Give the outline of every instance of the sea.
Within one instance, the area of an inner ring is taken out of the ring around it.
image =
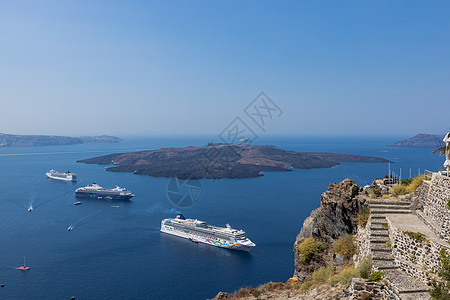
[[[107,172],[105,166],[83,164],[75,161],[105,154],[154,149],[165,147],[201,146],[216,141],[214,137],[202,136],[186,137],[124,137],[122,142],[113,144],[85,144],[77,145],[0,148],[0,285],[0,299],[69,299],[73,296],[80,300],[87,299],[212,299],[219,291],[232,292],[246,286],[256,286],[271,281],[285,282],[294,274],[294,260],[293,245],[304,221],[313,209],[319,207],[321,195],[330,184],[350,177],[363,187],[391,171],[405,179],[427,169],[437,171],[443,164],[443,158],[432,154],[431,148],[407,148],[386,146],[405,137],[342,137],[308,136],[262,137],[254,143],[265,145],[274,145],[286,150],[341,153],[376,156],[388,159],[393,163],[343,163],[332,168],[300,170],[288,172],[265,172],[262,177],[241,179],[200,180],[198,186],[202,193],[191,206],[176,207],[168,196],[169,178],[157,178],[129,173]],[[248,236],[257,246],[248,253],[218,248],[160,233],[160,223],[163,218],[175,217],[178,211],[191,218],[197,218],[213,225],[224,226],[228,223],[234,228],[246,230]],[[109,200],[82,200],[83,204],[75,206],[75,189],[95,182],[110,189],[117,185],[131,190],[135,195],[130,202],[113,202]],[[51,169],[75,172],[79,178],[78,182],[64,182],[48,179],[44,173]],[[16,269],[24,263],[24,257],[31,270],[23,271]],[[31,205],[34,211],[27,211]]]

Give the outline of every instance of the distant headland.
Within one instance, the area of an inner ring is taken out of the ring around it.
[[[263,176],[261,171],[289,171],[295,169],[329,168],[337,165],[341,162],[370,162],[385,163],[389,161],[384,158],[344,154],[286,151],[274,146],[231,144],[209,144],[203,147],[165,148],[155,150],[112,154],[77,161],[89,164],[116,165],[107,169],[108,171],[119,172],[132,172],[157,177],[177,177],[181,179],[197,179],[242,178]]]
[[[117,143],[121,141],[121,139],[117,137],[104,135],[100,136],[91,136],[73,137],[63,136],[41,135],[24,135],[6,134],[0,133],[0,147],[11,146],[38,146],[61,145],[83,144],[90,143]]]
[[[389,144],[388,146],[409,147],[431,147],[429,148],[435,147],[439,147],[445,145],[444,141],[443,143],[444,134],[440,135],[424,134],[417,134],[416,136],[400,141],[397,142],[393,144]]]

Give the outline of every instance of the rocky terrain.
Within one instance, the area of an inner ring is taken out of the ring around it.
[[[444,135],[421,134],[417,134],[416,136],[397,142],[393,144],[388,145],[388,146],[409,147],[439,147],[445,145],[443,141]]]
[[[294,276],[285,283],[271,283],[255,288],[251,287],[239,290],[232,294],[220,292],[213,300],[228,299],[316,299],[350,299],[349,283],[345,284],[339,283],[333,286],[326,284],[315,284],[309,289],[303,289],[301,284],[311,279],[311,275],[318,270],[330,266],[339,269],[348,266],[343,258],[335,255],[332,250],[332,245],[340,238],[351,235],[356,234],[358,226],[355,220],[358,214],[366,203],[365,192],[352,180],[346,179],[341,182],[330,184],[327,191],[322,194],[320,207],[314,210],[304,222],[303,226],[295,241],[293,250],[295,255],[294,262],[295,266]],[[323,249],[310,249],[316,254],[305,260],[301,245],[308,237],[325,245]]]
[[[40,135],[22,135],[6,134],[0,133],[0,147],[11,146],[38,146],[61,145],[83,144],[88,143],[117,143],[121,141],[121,139],[116,137],[103,135],[104,136],[92,136],[72,137],[62,136]]]
[[[369,187],[359,188],[353,180],[347,179],[339,183],[330,184],[327,191],[322,194],[320,207],[312,212],[304,222],[294,244],[295,263],[294,276],[286,282],[271,282],[255,287],[246,287],[232,293],[219,292],[214,299],[340,299],[363,300],[367,299],[400,300],[422,300],[439,299],[449,299],[448,279],[450,251],[448,244],[450,239],[448,203],[450,196],[450,178],[437,172],[429,176],[420,175],[400,185],[392,185],[386,178],[376,179]]]
[[[147,151],[112,154],[78,161],[90,164],[115,165],[106,170],[117,172],[131,172],[158,177],[172,177],[197,179],[206,178],[212,179],[225,178],[241,178],[262,176],[261,171],[288,171],[295,169],[327,168],[335,166],[342,162],[373,162],[384,163],[389,161],[383,158],[353,155],[325,153],[285,151],[274,146],[248,145],[208,144],[207,146],[201,147],[169,148]]]
[[[302,228],[296,239],[294,246],[295,260],[295,271],[294,275],[301,281],[305,280],[309,274],[323,266],[333,264],[333,259],[332,254],[314,257],[311,261],[300,260],[301,250],[299,246],[304,239],[311,237],[328,245],[330,245],[338,239],[344,236],[356,233],[357,227],[355,219],[365,202],[365,198],[358,195],[362,192],[362,188],[358,187],[354,181],[346,178],[345,180],[337,184],[330,184],[327,191],[322,194],[320,207],[312,211],[309,217],[305,220]]]

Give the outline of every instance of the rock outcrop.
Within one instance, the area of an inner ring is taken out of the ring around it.
[[[384,163],[389,161],[382,158],[354,155],[327,153],[321,153],[286,151],[273,146],[232,144],[209,144],[203,147],[165,148],[156,150],[111,154],[78,161],[91,164],[116,165],[107,169],[108,171],[119,172],[132,172],[157,177],[176,177],[182,179],[200,179],[241,178],[262,176],[261,171],[288,171],[295,169],[327,168],[335,166],[342,162],[380,162]]]
[[[444,135],[421,134],[417,134],[416,136],[388,145],[388,146],[409,147],[439,147],[445,145],[443,141]]]
[[[358,197],[362,189],[352,180],[346,179],[339,183],[330,184],[327,191],[322,194],[320,207],[312,211],[311,215],[306,219],[294,245],[295,261],[295,275],[301,281],[305,280],[309,274],[322,266],[333,264],[333,257],[331,253],[326,253],[307,262],[300,259],[301,253],[300,245],[303,240],[310,237],[327,244],[330,246],[338,239],[343,236],[356,233],[357,227],[355,219],[365,201],[363,197]]]

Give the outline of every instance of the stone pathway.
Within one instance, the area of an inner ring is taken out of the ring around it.
[[[410,300],[415,299],[420,300],[431,299],[428,293],[429,287],[423,283],[409,276],[398,268],[395,263],[390,246],[386,243],[389,241],[389,236],[387,226],[386,214],[411,214],[410,206],[410,202],[401,201],[394,199],[388,199],[386,200],[369,200],[368,204],[371,210],[370,221],[370,242],[374,269],[384,272],[384,277],[394,288],[399,293],[401,300]]]

